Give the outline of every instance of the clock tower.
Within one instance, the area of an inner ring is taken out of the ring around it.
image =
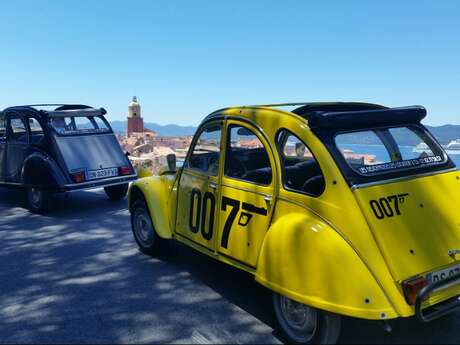
[[[137,96],[134,96],[132,101],[129,105],[128,107],[127,130],[127,134],[128,138],[132,133],[143,133],[144,131],[144,127],[143,120],[141,116],[141,107],[137,100]]]

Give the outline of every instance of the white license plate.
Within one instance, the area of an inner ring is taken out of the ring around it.
[[[460,276],[460,264],[456,265],[436,272],[434,272],[428,275],[428,280],[433,283],[440,281],[446,280],[450,278],[458,276],[459,278]]]
[[[118,168],[108,168],[110,169],[91,170],[86,172],[86,178],[87,180],[91,180],[105,178],[111,177],[118,176]]]

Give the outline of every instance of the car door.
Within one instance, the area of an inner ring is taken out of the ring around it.
[[[6,147],[5,180],[9,182],[20,182],[22,166],[27,153],[29,142],[28,127],[23,116],[14,112],[13,114],[7,115],[7,140]]]
[[[6,142],[6,121],[4,113],[0,113],[0,181],[4,181],[4,173],[5,169],[4,166],[5,162]]]
[[[176,235],[183,237],[210,251],[214,251],[214,248],[218,218],[219,182],[219,173],[221,164],[222,140],[222,128],[223,124],[220,120],[204,125],[197,134],[191,147],[189,156],[184,164],[179,183],[178,198],[178,205],[176,223]]]
[[[255,267],[264,238],[270,224],[271,215],[273,211],[274,194],[276,183],[275,167],[273,157],[268,143],[258,129],[253,126],[235,121],[227,121],[226,138],[225,163],[221,187],[221,208],[219,226],[219,241],[217,245],[219,254],[229,257],[250,267]]]

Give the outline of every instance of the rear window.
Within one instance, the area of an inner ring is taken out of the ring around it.
[[[49,120],[51,125],[58,134],[63,135],[95,134],[100,133],[105,133],[110,132],[109,126],[104,118],[100,116],[67,116],[65,117],[53,117]]]
[[[356,172],[362,175],[372,175],[388,173],[394,171],[412,169],[418,169],[431,166],[440,165],[447,161],[447,157],[441,147],[429,136],[427,132],[416,126],[410,126],[406,127],[383,128],[336,134],[335,142],[343,157],[350,167]]]

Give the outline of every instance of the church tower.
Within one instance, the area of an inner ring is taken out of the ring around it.
[[[132,133],[143,133],[144,131],[144,125],[143,120],[141,116],[141,107],[137,100],[137,96],[134,96],[132,101],[129,105],[128,108],[127,131],[128,138]]]

